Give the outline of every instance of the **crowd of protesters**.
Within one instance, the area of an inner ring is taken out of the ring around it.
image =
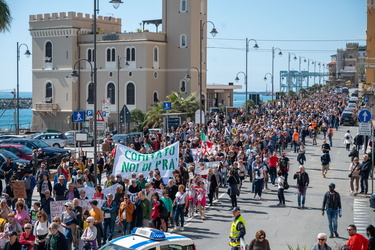
[[[18,172],[10,174],[11,167],[5,173],[6,186],[3,191],[5,199],[1,201],[1,217],[7,225],[3,231],[10,234],[15,231],[19,235],[25,233],[29,240],[20,242],[36,249],[47,249],[52,244],[58,244],[54,249],[91,248],[96,249],[114,237],[117,230],[119,234],[130,234],[132,228],[139,226],[148,226],[162,230],[184,231],[185,216],[193,217],[197,215],[200,220],[206,220],[206,209],[214,204],[218,197],[220,187],[225,189],[231,200],[231,210],[239,205],[236,197],[240,195],[242,184],[249,177],[251,181],[253,197],[262,200],[263,192],[270,190],[270,186],[277,187],[279,201],[278,206],[285,207],[284,189],[289,187],[288,179],[291,161],[285,154],[286,149],[296,153],[296,160],[300,165],[300,171],[291,175],[297,180],[298,190],[298,208],[304,209],[309,179],[304,166],[307,161],[305,154],[309,147],[318,143],[318,135],[329,139],[329,144],[324,141],[322,145],[322,153],[329,155],[335,130],[339,128],[339,118],[346,105],[346,96],[338,94],[327,94],[321,93],[300,100],[288,96],[278,103],[269,103],[255,108],[246,113],[240,110],[230,117],[222,112],[215,113],[204,126],[188,122],[163,134],[157,131],[150,133],[147,125],[143,131],[143,137],[136,139],[129,147],[141,153],[152,153],[179,141],[179,165],[171,177],[165,178],[156,167],[146,175],[133,173],[130,178],[124,178],[120,175],[112,175],[116,148],[111,148],[112,140],[109,136],[103,141],[103,155],[98,153],[96,170],[92,160],[87,158],[83,151],[78,158],[63,159],[52,179],[48,167],[41,162],[34,177],[29,171]],[[14,199],[12,186],[18,178],[24,180],[27,194],[27,199]],[[65,210],[61,216],[52,218],[50,201],[66,201]],[[78,201],[90,199],[91,210],[82,211]],[[88,197],[80,187],[94,187],[96,192],[93,197]],[[117,184],[116,192],[104,195],[102,189]],[[40,201],[32,203],[32,196],[35,186],[40,196]],[[322,174],[324,178],[327,173],[329,161],[322,161]],[[356,165],[351,166],[353,174],[360,170]],[[97,199],[105,200],[99,207]],[[312,142],[309,146],[306,138],[310,138]],[[203,145],[202,134],[207,138]],[[101,182],[105,173],[107,181]],[[137,194],[132,201],[130,194]],[[93,176],[96,171],[97,179]]]

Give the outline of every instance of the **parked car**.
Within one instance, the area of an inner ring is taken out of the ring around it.
[[[349,94],[349,89],[347,87],[343,87],[345,88],[342,88],[341,92],[347,94]]]
[[[353,111],[351,111],[347,110],[349,111],[344,111],[341,116],[340,119],[340,125],[344,125],[348,124],[352,126],[354,126],[355,125],[357,121],[357,117],[354,115]]]
[[[67,138],[67,144],[72,145],[74,145],[75,139],[75,134],[78,133],[83,133],[87,134],[87,141],[85,142],[81,142],[82,144],[88,144],[92,146],[94,146],[94,136],[91,134],[84,131],[68,131],[64,133]],[[80,142],[77,142],[76,141],[76,146],[79,146],[80,144]]]
[[[25,138],[25,136],[17,135],[12,135],[2,134],[4,135],[0,135],[0,140],[4,139],[19,138]]]
[[[16,165],[16,166],[18,170],[18,166],[22,164],[23,165],[25,166],[25,169],[29,170],[33,170],[33,168],[30,163],[30,161],[23,159],[20,158],[11,152],[4,150],[0,149],[0,166],[5,162],[7,157],[9,157],[12,162]],[[0,178],[4,178],[4,174],[0,167],[0,177]]]
[[[358,101],[358,97],[350,97],[349,101],[347,102],[350,103],[356,103]]]
[[[12,152],[14,154],[20,158],[23,159],[30,161],[32,158],[33,151],[29,148],[23,145],[19,144],[0,144],[0,150],[4,150]]]
[[[38,140],[42,140],[47,144],[52,147],[63,148],[64,148],[67,143],[67,137],[62,133],[43,133],[33,136],[33,138]]]
[[[43,141],[34,139],[26,138],[12,138],[14,139],[10,139],[0,140],[0,144],[20,144],[25,146],[31,149],[37,149],[41,148],[46,155],[47,164],[51,167],[52,166],[56,166],[60,163],[62,158],[70,158],[71,154],[69,150],[58,148],[51,147]]]
[[[117,134],[112,136],[113,141],[117,143],[119,143],[125,145],[129,145],[135,142],[135,139],[138,138],[143,137],[143,133],[139,132],[132,132],[134,133],[124,134]]]

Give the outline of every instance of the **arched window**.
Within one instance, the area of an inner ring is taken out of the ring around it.
[[[45,62],[49,63],[52,62],[52,44],[49,40],[45,45]]]
[[[186,36],[184,33],[182,36],[181,34],[180,43],[180,47],[182,48],[186,48],[187,45]]]
[[[131,49],[131,61],[135,61],[136,55],[136,51],[134,47]]]
[[[131,50],[132,49],[128,48],[126,50],[126,61],[130,61],[131,57]]]
[[[154,62],[158,62],[158,49],[159,48],[155,47],[154,46],[153,57]]]
[[[90,104],[94,104],[94,85],[93,83],[89,83],[88,87],[87,96],[87,103]]]
[[[92,50],[90,49],[88,49],[87,54],[87,59],[90,63],[92,60]]]
[[[181,12],[186,12],[187,10],[187,1],[185,0],[181,0]]]
[[[111,61],[111,49],[107,49],[106,52],[106,61],[109,62]]]
[[[135,105],[135,87],[134,83],[129,83],[126,88],[126,104],[129,105]]]
[[[53,90],[52,83],[48,82],[45,87],[45,102],[48,103],[52,103],[53,98],[52,94],[53,96]]]
[[[130,48],[126,48],[126,61],[130,62],[135,61],[136,55],[136,51],[134,47]]]
[[[153,98],[154,103],[159,102],[158,94],[159,93],[155,92],[154,91]]]
[[[111,60],[113,62],[115,62],[116,58],[116,51],[113,47],[112,49]]]
[[[113,84],[112,82],[108,84],[107,87],[107,98],[111,99],[110,100],[110,104],[115,104],[115,87],[114,82]]]

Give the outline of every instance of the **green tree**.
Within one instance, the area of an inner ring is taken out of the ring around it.
[[[188,96],[185,98],[183,97],[181,92],[180,91],[178,92],[173,92],[168,96],[167,97],[171,102],[171,112],[180,113],[187,113],[188,118],[189,117],[194,117],[196,111],[198,110],[199,106],[199,101],[194,93],[192,93]]]
[[[143,127],[144,119],[145,121],[145,116],[140,109],[135,109],[131,111],[130,110],[131,120],[137,124],[137,131],[142,131]]]
[[[248,107],[253,108],[255,107],[255,104],[253,100],[249,99],[247,100],[248,106]],[[244,103],[242,108],[246,109],[246,102]]]
[[[162,118],[161,114],[166,112],[165,111],[163,108],[163,107],[162,103],[155,103],[151,109],[146,113],[144,121],[142,125],[143,126],[147,125],[151,128],[157,128],[161,127],[162,123]]]
[[[10,27],[10,22],[11,24],[12,19],[10,11],[9,6],[5,1],[6,0],[0,0],[0,32],[2,32],[9,31]]]

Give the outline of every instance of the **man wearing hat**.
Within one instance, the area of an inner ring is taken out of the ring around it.
[[[340,237],[337,231],[338,225],[338,216],[340,217],[342,216],[342,212],[341,201],[339,193],[335,191],[335,184],[330,182],[329,186],[329,190],[324,196],[322,208],[322,213],[323,217],[326,209],[326,211],[328,220],[328,224],[330,233],[330,238],[336,237]]]
[[[115,201],[113,199],[113,195],[114,194],[110,193],[105,197],[107,197],[107,201],[102,203],[101,210],[103,211],[104,217],[103,228],[104,226],[103,239],[103,246],[106,242],[108,237],[108,241],[112,240],[114,229],[115,222],[118,208]],[[109,232],[108,230],[109,227]]]
[[[8,233],[9,241],[7,242],[6,243],[3,249],[6,250],[17,250],[21,249],[22,246],[21,245],[18,241],[17,238],[17,232],[13,231],[9,232]]]
[[[240,239],[245,237],[246,231],[246,223],[244,219],[241,215],[241,212],[239,207],[235,207],[232,209],[232,213],[234,217],[234,221],[232,222],[230,234],[229,239],[230,237],[229,245],[231,246],[231,250],[239,250],[240,248]]]
[[[64,184],[65,178],[65,176],[64,175],[60,175],[58,179],[58,183],[55,184],[53,188],[53,194],[56,200],[56,201],[65,200],[65,194],[66,188]]]

